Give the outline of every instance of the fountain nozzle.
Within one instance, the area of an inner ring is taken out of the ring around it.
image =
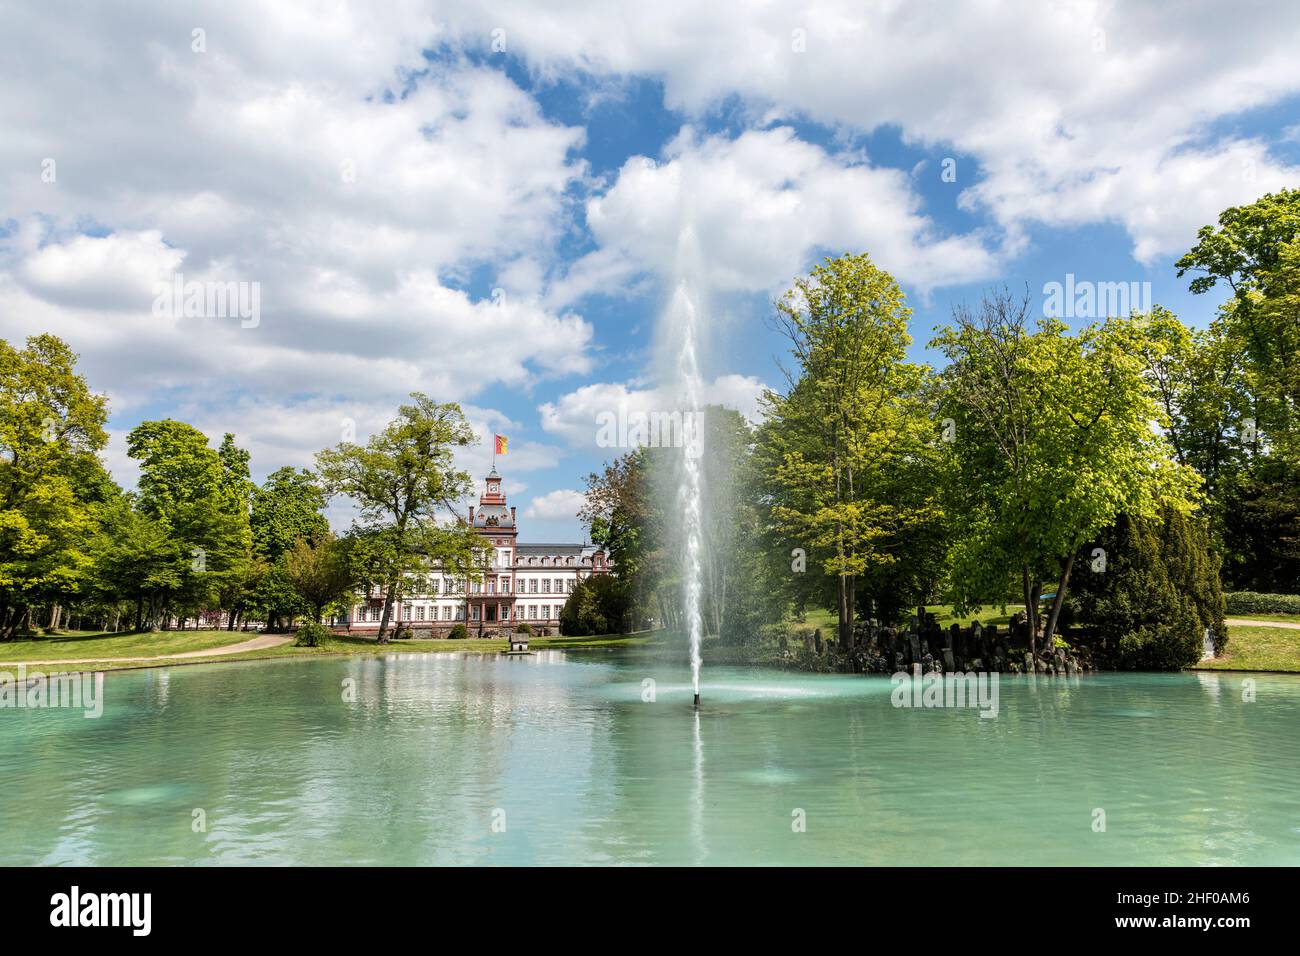
[[[697,691],[694,695],[694,699],[693,703],[694,709],[699,709],[700,705],[700,696]]]

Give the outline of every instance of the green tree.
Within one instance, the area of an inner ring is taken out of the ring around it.
[[[760,466],[770,478],[767,494],[772,522],[785,537],[790,549],[802,548],[834,582],[840,647],[852,648],[856,582],[869,568],[897,560],[896,545],[914,525],[933,518],[937,503],[921,498],[904,509],[887,492],[907,458],[922,455],[935,436],[924,398],[929,370],[906,360],[909,311],[896,281],[864,255],[828,258],[777,301],[777,327],[789,341],[797,368],[787,374],[788,392],[768,395],[768,422],[759,437]]]
[[[977,315],[962,305],[954,310],[954,325],[941,330],[933,343],[950,359],[943,373],[943,413],[951,432],[950,450],[954,520],[952,567],[955,602],[961,609],[1006,592],[1009,574],[1017,572],[1031,624],[1031,651],[1037,652],[1040,582],[1055,579],[1056,591],[1043,634],[1045,648],[1050,647],[1079,546],[1122,513],[1146,517],[1161,503],[1186,510],[1192,506],[1199,479],[1191,469],[1177,463],[1166,438],[1150,426],[1168,424],[1145,371],[1160,346],[1141,317],[1113,318],[1071,334],[1064,324],[1048,318],[1028,327],[1029,296],[1017,300],[1004,290],[985,297]]]
[[[106,443],[107,399],[91,393],[84,379],[75,372],[76,356],[63,341],[51,335],[32,336],[21,350],[0,339],[0,638],[11,639],[28,620],[33,606],[66,600],[81,591],[92,569],[87,543],[95,528],[94,502],[110,492],[112,486],[97,456]]]
[[[313,543],[301,537],[284,556],[285,577],[301,600],[310,607],[313,622],[320,623],[323,613],[328,606],[344,599],[352,593],[356,584],[348,543],[327,533]]]
[[[189,424],[168,419],[143,422],[128,434],[128,454],[140,462],[138,509],[161,525],[181,550],[180,584],[161,586],[149,595],[149,626],[155,630],[172,612],[184,617],[218,603],[220,594],[243,575],[251,558],[251,537],[248,512],[240,489],[247,478],[237,468],[241,455],[232,455],[233,442],[226,442],[227,460],[208,444],[207,436]],[[232,457],[237,465],[232,471],[226,467]]]
[[[1179,275],[1198,273],[1191,282],[1192,292],[1204,294],[1224,282],[1232,292],[1217,321],[1231,350],[1242,359],[1249,411],[1239,418],[1238,438],[1244,453],[1240,468],[1215,487],[1216,508],[1226,559],[1225,574],[1236,589],[1293,589],[1300,574],[1300,190],[1283,190],[1248,205],[1229,208],[1220,215],[1218,227],[1206,226],[1199,231],[1197,244],[1178,262]]]
[[[577,583],[565,602],[560,615],[560,629],[562,634],[569,636],[580,636],[610,634],[618,631],[620,622],[626,615],[626,593],[611,575],[601,574],[591,576]]]
[[[299,541],[316,542],[329,533],[328,522],[323,513],[327,498],[315,476],[309,470],[284,467],[270,473],[261,486],[252,490],[250,506],[250,531],[254,558],[230,598],[230,628],[234,628],[238,615],[255,612],[271,627],[278,627],[282,620],[308,610],[285,576],[284,557]]]
[[[359,529],[367,535],[366,547],[360,549],[385,592],[378,640],[385,644],[393,606],[408,575],[423,572],[436,565],[452,576],[478,575],[473,556],[480,539],[463,520],[444,524],[439,517],[457,514],[457,505],[471,494],[470,475],[454,466],[453,450],[473,444],[475,437],[457,404],[437,404],[422,394],[412,393],[412,403],[400,407],[398,417],[364,446],[346,442],[317,454],[318,472],[328,495],[348,495],[360,510]]]
[[[1071,598],[1073,614],[1096,629],[1111,657],[1102,663],[1124,669],[1174,670],[1195,664],[1202,655],[1204,633],[1208,628],[1215,636],[1216,651],[1221,652],[1226,642],[1223,595],[1219,578],[1219,561],[1212,551],[1206,522],[1175,508],[1164,507],[1157,516],[1137,517],[1122,515],[1081,551],[1085,561],[1095,554],[1105,562],[1080,576]]]

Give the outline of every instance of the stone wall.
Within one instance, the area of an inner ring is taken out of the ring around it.
[[[1058,630],[1058,634],[1076,649],[1054,648],[1050,653],[1041,649],[1035,659],[1029,653],[1028,623],[1019,614],[1008,628],[974,622],[966,628],[954,623],[945,629],[938,626],[934,614],[920,608],[903,628],[884,626],[873,620],[854,623],[855,648],[846,653],[837,648],[834,640],[823,640],[820,630],[805,636],[804,647],[787,656],[791,662],[806,669],[892,674],[920,665],[923,673],[976,671],[1018,673],[1071,674],[1092,668],[1092,656],[1087,647],[1090,635],[1077,630]]]

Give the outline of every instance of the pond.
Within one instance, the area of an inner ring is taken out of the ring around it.
[[[891,679],[705,666],[701,710],[693,711],[688,669],[623,651],[545,651],[515,658],[438,653],[194,666],[112,673],[103,678],[104,714],[94,720],[73,709],[0,709],[1,864],[945,864],[1300,864],[1300,677],[1266,675],[1136,674],[1000,678],[996,707],[898,707]]]

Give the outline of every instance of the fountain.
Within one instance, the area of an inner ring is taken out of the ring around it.
[[[700,681],[702,629],[701,601],[702,583],[702,509],[703,487],[700,454],[703,437],[699,421],[702,387],[698,358],[698,311],[687,284],[684,279],[676,287],[670,312],[674,326],[680,335],[680,351],[676,365],[675,393],[683,396],[686,408],[683,418],[681,478],[678,493],[681,508],[685,543],[685,616],[689,637],[689,648],[695,708],[700,706]]]
[[[699,708],[702,633],[703,521],[704,478],[701,457],[703,439],[702,417],[704,385],[700,370],[701,332],[701,313],[698,298],[705,284],[696,277],[701,257],[694,229],[689,225],[680,230],[676,266],[677,281],[661,324],[661,394],[674,397],[682,411],[682,427],[675,440],[682,452],[677,481],[677,501],[681,518],[680,530],[683,547],[684,615],[688,634],[694,708]]]

